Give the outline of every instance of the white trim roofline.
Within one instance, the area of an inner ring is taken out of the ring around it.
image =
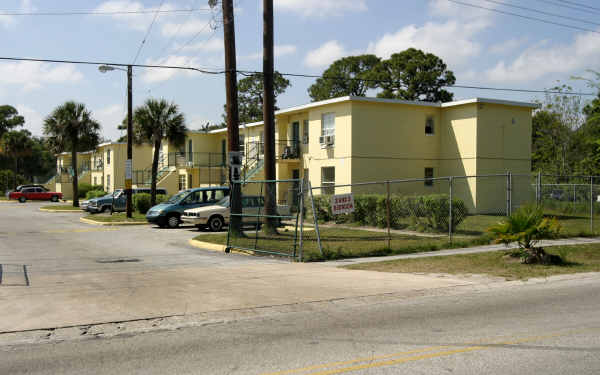
[[[381,98],[352,96],[341,97],[314,102],[287,108],[276,111],[274,115],[281,115],[305,110],[316,107],[332,104],[355,101],[360,102],[382,103],[411,105],[428,107],[441,108],[457,106],[478,103],[483,103],[504,105],[522,107],[536,109],[541,107],[538,103],[524,102],[503,100],[499,99],[483,98],[478,97],[474,98],[442,103],[442,102],[411,101],[407,100]],[[263,125],[263,121],[245,124],[241,124],[239,128],[248,128]],[[209,131],[209,134],[217,133],[226,132],[226,128]]]

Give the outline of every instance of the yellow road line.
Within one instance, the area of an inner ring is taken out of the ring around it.
[[[456,345],[430,347],[385,355],[375,356],[335,362],[310,366],[301,368],[261,374],[264,375],[283,375],[340,366],[354,363],[370,361],[387,358],[402,357],[400,358],[378,362],[333,369],[317,372],[310,372],[309,375],[328,375],[337,374],[371,368],[395,365],[415,361],[457,354],[493,348],[499,345],[515,345],[521,343],[536,341],[540,341],[545,339],[587,332],[595,328],[588,328],[554,333],[546,335],[531,336],[518,339],[492,343],[485,343],[486,340],[466,344],[471,346],[464,348],[406,357],[406,355],[420,353],[442,349],[446,349]]]
[[[354,359],[345,361],[341,361],[324,364],[315,365],[302,368],[281,371],[262,374],[263,375],[282,375],[313,370],[330,367],[352,364],[353,363],[362,362],[395,357],[405,355],[420,353],[442,349],[448,348],[448,346],[437,346],[425,348],[402,352],[395,353],[384,355],[367,357]]]
[[[465,348],[446,351],[415,356],[379,362],[347,367],[338,369],[335,369],[312,373],[309,375],[328,375],[337,374],[364,369],[401,364],[403,363],[433,358],[468,352],[485,349],[485,347],[474,346]]]

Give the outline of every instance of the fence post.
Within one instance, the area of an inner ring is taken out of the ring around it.
[[[387,198],[386,202],[387,210],[387,224],[388,244],[388,249],[391,249],[391,236],[390,229],[391,225],[390,218],[390,184],[389,179],[387,182],[386,180],[387,192]]]
[[[507,172],[506,177],[506,216],[510,216],[511,204],[511,191],[510,172]]]
[[[594,209],[593,204],[593,178],[594,177],[590,176],[590,233],[592,234],[594,233],[593,220]]]
[[[303,234],[304,212],[304,184],[305,182],[303,178],[301,185],[300,183],[300,228],[299,249],[299,261],[301,262],[303,258]]]
[[[452,213],[453,204],[452,199],[453,201],[453,190],[452,192],[453,178],[449,176],[449,228],[449,234],[450,242],[452,242],[453,230],[453,224],[452,226],[453,220],[453,211]]]
[[[315,233],[316,231],[318,245],[321,256],[323,256],[323,252],[321,243],[319,227],[318,226],[318,221],[317,214],[315,210],[314,202],[314,198],[312,192],[312,187],[310,181],[308,181],[308,188],[310,195],[311,201],[311,205],[313,214],[315,229]]]

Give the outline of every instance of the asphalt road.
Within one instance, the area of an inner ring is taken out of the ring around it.
[[[108,339],[90,339],[79,341],[0,348],[0,374],[7,374],[314,374],[475,374],[596,374],[600,372],[600,277],[589,279],[554,282],[438,297],[421,297],[387,303],[339,307],[334,303],[321,311],[282,314],[264,318],[171,331]]]
[[[231,254],[214,253],[200,250],[189,245],[188,240],[201,233],[195,227],[185,227],[178,229],[164,229],[151,225],[110,227],[85,224],[78,220],[84,213],[51,213],[39,211],[39,207],[50,204],[47,202],[28,202],[24,204],[14,203],[0,203],[0,264],[10,264],[27,265],[31,277],[35,278],[36,274],[93,272],[116,269],[123,270],[151,269],[155,267],[172,267],[185,266],[212,267],[221,265],[250,264],[258,264],[279,262],[283,260],[267,257],[255,258]],[[133,260],[131,262],[116,264],[111,261],[121,259]]]

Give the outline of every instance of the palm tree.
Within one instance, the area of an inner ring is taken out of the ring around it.
[[[14,130],[5,133],[2,137],[1,148],[2,146],[2,152],[8,156],[12,157],[14,161],[14,173],[15,179],[14,183],[16,189],[18,170],[18,159],[30,155],[34,146],[30,131],[24,130],[16,131]]]
[[[77,152],[87,151],[97,146],[100,140],[100,124],[92,118],[91,112],[87,110],[84,104],[72,101],[68,101],[54,109],[52,113],[44,120],[44,133],[48,138],[48,143],[55,153],[59,153],[67,151],[71,151],[73,174],[72,182],[73,198],[73,207],[79,207],[78,190]]]
[[[152,145],[154,148],[152,167],[151,194],[151,204],[153,207],[156,203],[156,190],[159,156],[163,138],[170,144],[179,147],[185,144],[185,140],[188,129],[185,123],[185,118],[183,114],[179,112],[178,106],[163,99],[153,99],[151,98],[146,100],[143,106],[136,108],[133,117],[135,132],[134,140],[138,143],[146,143]]]

